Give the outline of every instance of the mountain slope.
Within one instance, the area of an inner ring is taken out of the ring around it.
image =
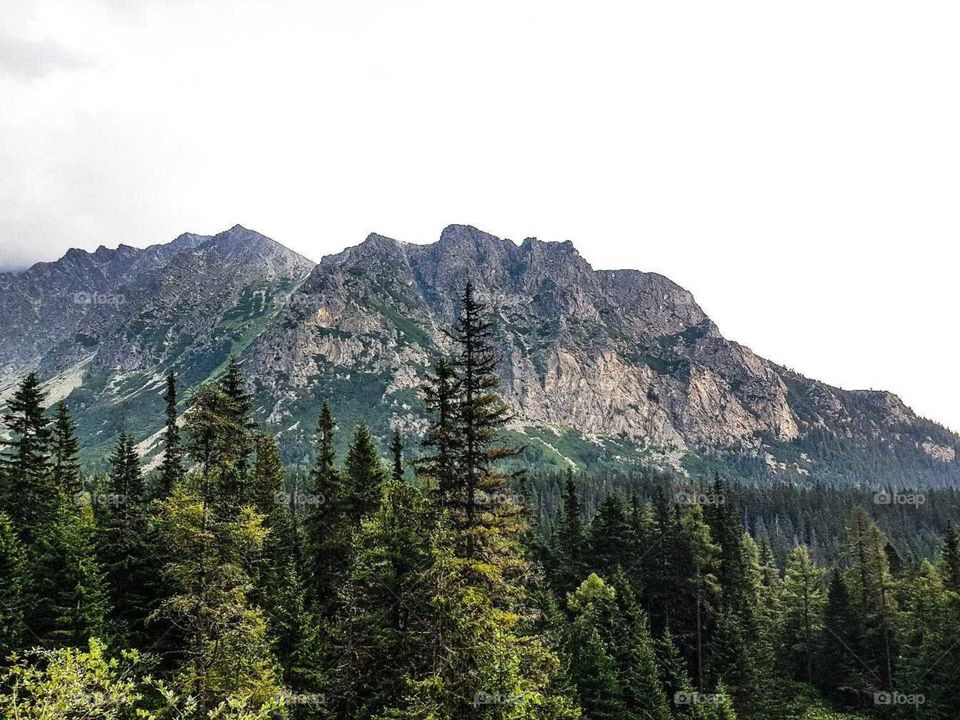
[[[642,460],[706,471],[718,462],[752,478],[783,477],[871,481],[906,479],[937,483],[957,482],[956,436],[917,417],[892,395],[841,391],[794,374],[723,338],[689,293],[660,275],[635,271],[594,271],[570,243],[547,243],[528,238],[520,246],[465,226],[450,226],[433,245],[409,245],[374,234],[362,244],[323,259],[299,289],[296,303],[287,306],[251,347],[247,369],[256,380],[263,411],[288,447],[305,449],[319,400],[330,398],[346,421],[368,416],[382,433],[397,423],[415,433],[424,427],[417,386],[430,359],[450,346],[441,329],[451,324],[462,285],[470,277],[493,311],[502,353],[500,371],[508,399],[516,411],[515,431],[524,435],[530,462],[558,465],[621,459],[616,465]]]
[[[116,252],[101,249],[91,254],[71,249],[59,262],[32,268],[22,275],[5,278],[8,284],[0,289],[0,300],[31,290],[30,307],[2,326],[3,344],[11,349],[0,363],[0,384],[7,392],[22,374],[33,369],[48,381],[51,402],[65,397],[78,418],[85,459],[101,459],[122,427],[145,440],[140,450],[149,451],[161,422],[163,375],[170,370],[177,372],[185,391],[219,372],[231,353],[241,353],[273,316],[275,298],[289,292],[309,273],[313,263],[276,242],[239,226],[214,236],[183,235],[168,245],[139,250],[122,245]]]
[[[394,425],[415,436],[425,425],[418,385],[431,360],[452,348],[443,330],[451,324],[464,283],[471,278],[495,318],[505,395],[517,414],[510,432],[527,447],[523,460],[536,467],[587,465],[594,469],[624,470],[647,464],[671,466],[700,475],[722,467],[750,480],[788,479],[875,483],[959,484],[958,436],[920,418],[891,394],[840,390],[802,377],[723,337],[687,291],[660,275],[632,270],[594,271],[571,244],[528,239],[519,245],[467,226],[453,225],[432,245],[405,244],[377,234],[315,265],[283,247],[239,226],[213,237],[184,236],[161,248],[69,253],[57,263],[0,279],[0,292],[30,291],[31,305],[0,327],[6,340],[0,375],[7,384],[25,368],[37,368],[47,378],[70,378],[67,388],[93,446],[105,444],[123,423],[143,436],[142,451],[155,447],[161,373],[174,368],[187,388],[216,375],[231,351],[239,354],[253,383],[260,419],[277,434],[287,460],[308,462],[317,411],[327,398],[345,427],[363,416],[383,438]],[[89,287],[123,294],[124,304],[65,305],[62,294]]]

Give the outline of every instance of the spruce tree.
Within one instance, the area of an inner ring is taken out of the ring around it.
[[[80,464],[78,459],[79,445],[76,435],[76,426],[71,417],[65,401],[61,401],[58,405],[53,427],[51,447],[51,458],[53,483],[56,489],[68,498],[73,498],[83,490],[80,468]]]
[[[589,541],[590,567],[604,574],[611,574],[615,568],[632,564],[632,558],[628,557],[630,529],[626,508],[623,502],[618,496],[612,494],[606,496],[601,502],[589,526]]]
[[[110,462],[109,489],[116,500],[113,504],[127,509],[131,508],[142,500],[144,489],[143,479],[138,457],[132,436],[124,431],[119,434]]]
[[[955,524],[951,524],[945,535],[941,560],[941,573],[945,587],[956,593],[960,593],[960,531]]]
[[[195,482],[179,484],[161,504],[158,521],[161,539],[169,554],[162,573],[172,591],[155,614],[177,629],[184,643],[180,650],[182,660],[174,678],[177,689],[196,698],[198,712],[208,714],[231,697],[245,700],[242,709],[254,714],[274,705],[279,698],[278,669],[271,654],[265,613],[253,602],[254,584],[251,575],[262,552],[265,537],[264,516],[247,504],[248,497],[230,497],[225,491],[230,485],[222,480],[238,470],[237,440],[248,433],[233,398],[221,387],[207,386],[199,390],[185,416],[190,449],[197,466]]]
[[[26,630],[25,620],[28,601],[27,555],[22,543],[12,523],[4,513],[0,512],[0,666],[12,651],[19,649],[25,638]]]
[[[429,596],[424,593],[425,575],[432,563],[432,543],[435,521],[427,500],[419,489],[402,482],[391,481],[386,485],[384,501],[363,525],[357,537],[357,556],[344,587],[345,603],[338,634],[345,662],[337,680],[344,701],[341,710],[349,717],[376,717],[405,693],[406,677],[414,677],[427,671],[429,658],[424,655],[423,638],[431,630]]]
[[[509,420],[510,414],[506,405],[497,393],[500,383],[496,370],[497,360],[493,345],[494,333],[486,305],[477,299],[472,283],[468,282],[464,289],[461,311],[453,329],[452,337],[459,347],[456,365],[458,395],[455,410],[459,438],[455,451],[458,473],[448,504],[460,526],[466,557],[477,559],[495,551],[496,539],[518,533],[521,527],[516,521],[521,512],[509,498],[509,477],[496,470],[496,463],[516,455],[520,450],[507,448],[498,443],[498,432]]]
[[[618,667],[626,720],[670,720],[669,705],[659,675],[653,641],[650,635],[648,617],[640,606],[636,595],[625,574],[617,572],[611,584],[616,593],[617,613],[611,625],[612,633],[610,641]]]
[[[246,570],[247,560],[261,551],[265,533],[262,517],[250,508],[243,508],[238,512],[220,512],[199,494],[181,483],[162,503],[158,520],[162,540],[169,553],[163,572],[173,592],[162,603],[156,614],[178,629],[185,643],[178,653],[181,660],[173,679],[173,686],[182,695],[195,697],[198,712],[205,717],[230,698],[242,699],[252,718],[279,699],[278,669],[270,651],[266,619],[263,612],[251,602],[252,581]]]
[[[573,641],[576,645],[569,648],[568,652],[572,653],[573,659],[570,670],[575,682],[580,706],[589,720],[623,720],[625,711],[616,665],[596,628],[588,627],[573,636]]]
[[[925,701],[915,714],[919,717],[940,719],[960,717],[960,700],[956,692],[956,679],[960,673],[960,658],[956,652],[956,625],[958,618],[958,605],[956,593],[945,588],[941,575],[930,561],[923,560],[915,575],[906,582],[898,625],[903,635],[894,687],[911,689],[911,693],[922,693]]]
[[[685,700],[693,695],[693,686],[686,663],[679,651],[668,626],[661,635],[656,638],[654,645],[661,682],[672,710],[677,717],[689,717],[691,714],[689,705]]]
[[[224,498],[232,499],[233,505],[249,503],[248,472],[250,468],[250,460],[253,450],[252,442],[255,426],[252,416],[251,394],[247,390],[245,378],[236,357],[230,356],[226,373],[219,383],[220,389],[229,400],[226,410],[229,421],[228,433],[230,437],[230,464],[225,468],[221,481]]]
[[[417,463],[417,472],[429,481],[443,506],[450,506],[455,503],[460,474],[456,451],[460,444],[461,434],[458,420],[460,388],[454,363],[445,357],[434,362],[422,387],[425,403],[433,415],[423,441],[425,451]]]
[[[237,470],[238,452],[237,447],[238,439],[246,433],[246,427],[238,422],[239,412],[233,399],[217,385],[208,384],[195,391],[185,415],[185,424],[187,432],[187,450],[198,465],[199,492],[206,502],[215,504],[219,511],[236,512],[246,499],[238,480],[239,476]]]
[[[863,669],[860,658],[863,652],[862,621],[852,603],[846,581],[840,569],[835,567],[831,573],[823,615],[822,632],[817,662],[819,686],[827,696],[836,702],[855,700],[858,693],[858,680]]]
[[[568,468],[565,479],[562,503],[562,508],[557,536],[557,547],[559,556],[556,563],[558,577],[558,589],[564,593],[573,590],[586,576],[586,539],[583,527],[583,513],[579,493],[574,480],[572,470]]]
[[[301,538],[296,514],[298,507],[296,503],[279,502],[284,498],[284,476],[275,439],[268,435],[258,435],[254,442],[256,455],[253,473],[252,493],[255,507],[264,517],[264,525],[267,530],[258,575],[258,585],[251,590],[251,598],[266,612],[270,645],[280,666],[284,683],[298,693],[317,693],[322,681],[320,636],[315,618],[309,610],[307,592],[302,576]]]
[[[653,520],[651,546],[654,551],[646,553],[644,560],[649,560],[649,565],[645,570],[646,581],[643,588],[645,604],[650,613],[652,627],[655,634],[661,633],[668,627],[675,625],[679,636],[685,630],[684,611],[688,606],[677,607],[676,599],[686,586],[685,572],[689,567],[685,564],[690,558],[684,546],[680,515],[668,503],[665,488],[659,484],[655,489],[653,505]]]
[[[382,487],[387,478],[386,473],[374,440],[365,422],[361,421],[355,428],[353,438],[347,454],[345,470],[347,515],[353,526],[358,528],[362,519],[374,513],[379,505]]]
[[[521,509],[509,496],[508,477],[497,470],[497,462],[516,454],[498,445],[497,432],[507,420],[506,407],[496,393],[498,385],[492,343],[492,326],[469,284],[465,290],[463,308],[453,334],[460,350],[454,375],[447,377],[451,417],[444,419],[427,390],[434,414],[427,437],[432,453],[425,473],[438,482],[436,496],[440,520],[431,538],[431,563],[421,574],[417,594],[426,597],[425,610],[417,614],[425,625],[421,636],[426,667],[404,677],[409,690],[400,704],[383,712],[385,717],[521,718],[535,716],[566,719],[576,712],[556,684],[558,660],[537,632],[538,616],[528,585],[530,567],[519,541],[527,526]],[[438,448],[449,452],[453,462],[445,468],[437,468]]]
[[[283,469],[276,441],[271,435],[261,434],[254,437],[255,462],[250,487],[250,504],[265,516],[270,517],[277,505],[287,505],[281,501],[284,497],[285,490]]]
[[[402,482],[404,475],[404,465],[403,460],[404,448],[399,429],[395,427],[390,446],[392,460],[391,479],[394,482]]]
[[[144,498],[144,481],[132,437],[122,431],[110,460],[111,468],[108,483],[108,493],[94,496],[100,526],[99,541],[99,556],[104,569],[113,618],[128,638],[137,644],[147,638],[147,618],[153,610],[151,592],[156,590],[155,546],[151,542],[152,538],[145,509],[141,504]]]
[[[676,614],[677,627],[686,641],[695,659],[697,689],[703,691],[705,685],[705,669],[706,649],[704,643],[704,634],[710,622],[717,613],[720,591],[715,572],[720,552],[718,547],[712,540],[709,527],[704,521],[700,504],[690,504],[683,510],[679,527],[681,532],[679,557],[686,572],[682,583],[679,588],[681,604],[686,612]]]
[[[821,572],[812,561],[805,546],[798,546],[791,555],[787,565],[783,586],[783,616],[782,645],[786,672],[792,677],[812,683],[814,679],[814,657],[818,640],[822,633],[821,626],[823,607],[823,595],[821,585]]]
[[[886,550],[887,540],[875,522],[870,519],[862,509],[857,508],[852,515],[848,541],[848,554],[851,566],[849,573],[851,588],[851,599],[857,609],[863,629],[863,657],[873,681],[879,679],[883,687],[889,688],[892,681],[896,654],[894,630],[892,626],[896,603]]]
[[[616,644],[624,641],[622,637],[614,638],[614,624],[617,611],[615,590],[595,574],[590,574],[568,598],[567,603],[573,617],[567,643],[567,653],[571,658],[570,673],[576,687],[580,703],[587,717],[609,720],[622,720],[627,709],[622,685],[623,673],[616,660]]]
[[[737,507],[729,490],[717,472],[709,501],[704,508],[704,519],[709,526],[712,539],[720,549],[717,566],[717,580],[723,592],[723,600],[726,605],[737,605],[736,610],[743,612],[743,607],[748,601],[742,594],[745,587],[745,569],[743,565],[742,536]]]
[[[311,472],[312,490],[317,502],[305,519],[307,554],[307,565],[308,588],[312,606],[322,617],[331,618],[337,606],[337,589],[348,570],[350,557],[351,526],[347,510],[348,493],[342,475],[335,466],[334,435],[334,421],[328,405],[324,403],[319,416],[315,442],[316,457]]]
[[[171,370],[166,377],[166,384],[164,396],[165,408],[164,455],[160,470],[161,497],[165,497],[169,494],[175,484],[180,481],[183,475],[183,454],[177,422],[177,383],[175,373]]]
[[[46,643],[61,646],[84,647],[90,637],[102,637],[107,628],[106,622],[109,608],[104,572],[96,553],[96,526],[92,507],[86,499],[80,497],[77,501],[59,503],[52,522],[43,527],[37,541],[35,567],[31,574],[34,579],[36,592],[28,616],[28,627]]]
[[[49,470],[49,456],[51,437],[49,419],[44,416],[45,393],[41,389],[37,374],[31,373],[24,379],[8,402],[3,422],[11,438],[0,441],[0,478],[3,482],[1,510],[5,511],[21,536],[28,544],[32,542],[40,528],[54,516],[59,498]]]

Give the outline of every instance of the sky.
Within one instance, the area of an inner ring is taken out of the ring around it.
[[[408,242],[432,242],[448,223],[467,223],[511,239],[571,240],[595,268],[656,270],[690,290],[726,336],[781,364],[840,387],[892,390],[922,414],[960,431],[960,352],[957,277],[960,254],[960,6],[954,1],[703,2],[425,1],[265,2],[174,0],[6,0],[0,4],[0,266],[9,269],[57,258],[68,248],[164,243],[184,231],[215,233],[240,222],[316,260],[377,232]]]

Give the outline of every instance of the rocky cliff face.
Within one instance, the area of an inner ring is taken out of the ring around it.
[[[9,340],[0,361],[7,382],[26,367],[40,367],[48,378],[74,372],[73,402],[85,397],[104,414],[143,393],[155,395],[160,371],[173,366],[190,386],[216,374],[229,352],[239,353],[253,382],[261,419],[277,433],[288,460],[307,460],[317,411],[324,398],[331,401],[344,426],[363,416],[383,435],[394,425],[416,435],[425,423],[418,385],[430,361],[451,348],[442,330],[452,322],[463,285],[469,277],[491,310],[497,329],[505,394],[517,414],[510,431],[529,448],[523,457],[536,466],[590,465],[627,469],[640,462],[668,465],[697,474],[722,466],[753,479],[778,478],[945,484],[960,481],[956,436],[916,416],[891,394],[843,391],[799,376],[722,337],[689,293],[663,276],[631,270],[594,271],[570,243],[548,243],[529,238],[519,245],[466,226],[453,225],[431,245],[406,244],[378,235],[313,265],[264,237],[238,227],[212,238],[185,235],[168,245],[141,251],[125,248],[86,255],[73,251],[60,261],[0,280],[0,293],[31,291],[33,300],[0,327]],[[64,304],[57,294],[90,286],[93,272],[102,289],[129,294],[131,301],[118,306]]]

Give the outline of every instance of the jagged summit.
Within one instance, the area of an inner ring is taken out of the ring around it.
[[[0,276],[0,300],[7,310],[0,320],[0,393],[26,371],[37,370],[50,383],[52,401],[65,396],[81,417],[81,432],[96,458],[112,440],[121,417],[140,430],[144,454],[156,447],[151,437],[162,417],[158,378],[175,369],[186,390],[218,374],[231,353],[239,355],[252,380],[261,421],[276,434],[288,461],[307,460],[319,404],[328,399],[345,427],[363,416],[384,437],[396,426],[413,435],[422,431],[425,410],[418,388],[428,364],[451,347],[443,330],[455,317],[463,284],[471,279],[493,315],[502,362],[498,370],[516,418],[510,430],[527,449],[524,458],[536,466],[655,464],[699,473],[724,464],[757,481],[778,478],[839,482],[960,484],[957,436],[920,418],[889,393],[847,392],[800,376],[723,337],[689,292],[662,275],[634,270],[594,270],[571,243],[526,239],[518,244],[467,225],[448,225],[432,244],[411,244],[373,232],[361,242],[315,264],[259,232],[238,225],[212,236],[185,233],[165,245],[68,252],[58,262],[38,264],[24,274]]]

